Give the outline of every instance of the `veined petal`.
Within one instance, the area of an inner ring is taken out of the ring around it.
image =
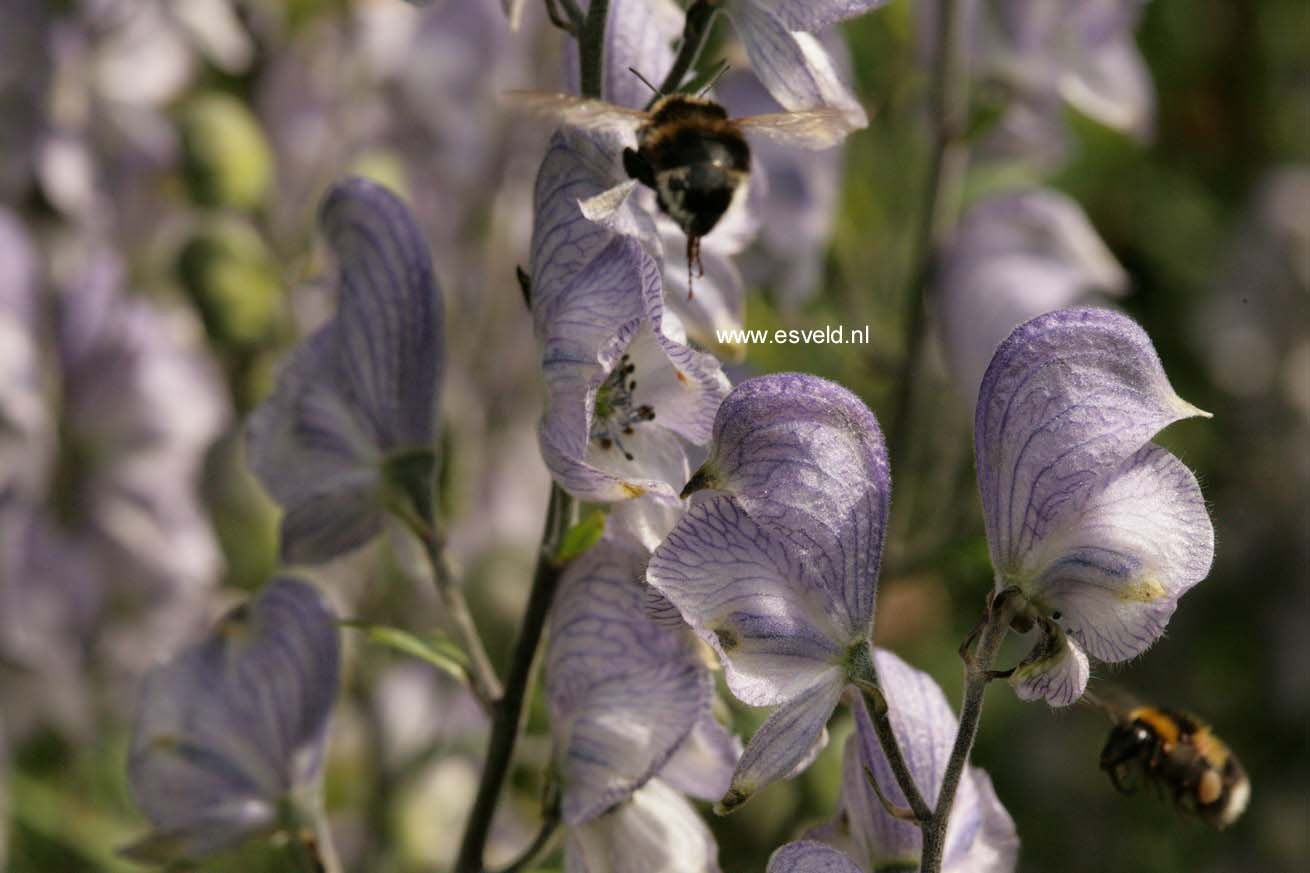
[[[281,799],[309,787],[317,779],[327,727],[339,680],[339,647],[333,614],[312,587],[289,578],[272,581],[252,602],[229,613],[207,639],[151,672],[146,678],[129,760],[129,778],[135,799],[156,830],[139,851],[157,853],[166,850],[178,857],[198,857],[231,845],[270,824]]]
[[[684,630],[659,626],[645,617],[642,608],[644,591],[639,582],[646,554],[605,539],[572,563],[566,573],[551,617],[547,669],[547,686],[558,759],[564,783],[563,818],[571,826],[590,821],[630,795],[661,769],[709,710],[712,687],[706,670],[697,657],[692,638]]]
[[[772,854],[765,873],[862,873],[861,869],[845,854],[822,843],[808,840],[790,843],[781,847]]]
[[[749,56],[753,70],[774,98],[785,108],[792,111],[827,106],[841,109],[852,127],[860,130],[868,125],[867,114],[849,87],[840,77],[831,58],[818,40],[809,33],[795,32],[758,0],[729,0],[724,5],[733,22]]]
[[[369,426],[344,392],[337,374],[336,322],[330,322],[291,353],[279,374],[275,391],[250,417],[246,431],[246,447],[251,467],[274,499],[286,509],[281,540],[282,553],[287,561],[315,563],[325,561],[363,545],[380,530],[383,511],[380,496],[380,450],[372,438]]]
[[[1009,680],[1021,700],[1044,700],[1051,706],[1067,706],[1077,701],[1083,695],[1090,673],[1088,657],[1081,647],[1058,628],[1052,638],[1038,643],[1038,647],[1047,651],[1036,651],[1019,666]]]
[[[917,864],[923,841],[916,826],[889,816],[868,782],[866,768],[892,803],[902,806],[909,805],[892,772],[862,699],[855,704],[856,731],[848,741],[844,762],[842,801],[857,859],[870,870],[897,863]],[[930,805],[935,804],[956,734],[956,717],[936,681],[886,650],[877,650],[875,657],[881,686],[888,702],[890,720],[911,774]],[[1018,845],[1013,822],[996,799],[985,772],[969,766],[959,785],[947,834],[943,869],[955,873],[1008,873],[1013,870]]]
[[[730,732],[707,711],[700,719],[669,761],[660,772],[659,778],[684,794],[704,800],[718,800],[729,788],[733,772],[742,754],[742,741]]]
[[[1046,537],[1063,526],[1100,484],[1159,430],[1173,421],[1203,413],[1174,394],[1146,332],[1125,316],[1105,310],[1068,309],[1036,317],[1017,328],[998,349],[982,383],[975,419],[975,452],[991,556],[999,578],[1022,574],[1030,568]]]
[[[696,632],[720,654],[729,687],[737,698],[753,705],[775,705],[792,699],[823,679],[841,674],[840,665],[852,640],[848,629],[837,624],[822,582],[805,552],[794,548],[755,523],[732,496],[716,495],[697,500],[651,558],[647,571],[647,582],[671,601]]]
[[[885,5],[889,0],[757,0],[759,5],[771,11],[789,30],[815,32],[831,25],[857,17]]]
[[[570,873],[718,873],[717,848],[712,835],[694,808],[672,788],[658,779],[653,779],[626,801],[602,816],[569,830],[565,853],[566,870]]]
[[[1122,661],[1141,653],[1160,636],[1180,597],[1208,574],[1213,557],[1214,534],[1201,491],[1192,472],[1168,451],[1149,443],[1131,457],[1089,497],[1079,513],[1067,521],[1063,530],[1050,535],[1045,546],[1046,564],[1029,595],[1052,613],[1058,612],[1065,631],[1087,652],[1102,661]]]
[[[826,595],[824,608],[840,618],[835,622],[841,640],[848,644],[866,636],[873,616],[877,580],[890,497],[890,474],[885,445],[875,417],[855,395],[833,382],[802,374],[775,374],[742,382],[725,400],[716,416],[711,455],[697,476],[705,487],[732,493],[755,522],[784,535],[804,557],[808,574]]]
[[[796,775],[804,761],[812,760],[816,746],[823,741],[827,723],[845,687],[845,678],[839,669],[831,668],[810,687],[773,712],[749,740],[739,762],[728,791],[715,807],[722,814],[734,810],[746,802],[759,790],[774,781]]]
[[[321,229],[339,262],[341,288],[337,317],[338,366],[353,405],[371,429],[377,445],[386,450],[433,446],[444,362],[444,311],[426,242],[411,211],[384,186],[358,177],[336,183],[325,198],[320,211]]]

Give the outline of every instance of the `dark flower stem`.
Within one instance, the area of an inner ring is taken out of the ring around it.
[[[660,96],[673,93],[678,89],[687,73],[696,63],[711,31],[714,20],[718,12],[718,3],[713,0],[696,0],[688,9],[685,20],[682,44],[671,68],[659,87],[659,94],[653,95],[647,106],[648,110]]]
[[[579,39],[580,69],[580,80],[582,97],[603,98],[602,88],[604,73],[605,34],[608,14],[609,0],[591,0],[583,24]]]
[[[926,315],[939,254],[953,233],[968,162],[968,148],[964,137],[969,83],[962,52],[963,22],[963,5],[956,0],[940,0],[929,99],[932,146],[928,177],[918,233],[913,277],[906,310],[906,348],[899,367],[893,423],[888,443],[890,457],[899,464],[906,461],[918,372],[926,328]]]
[[[510,767],[537,651],[563,567],[556,559],[556,552],[573,513],[573,499],[557,485],[553,485],[547,519],[530,595],[506,680],[504,693],[492,708],[492,723],[488,749],[477,793],[463,837],[454,869],[456,873],[482,873],[484,853],[498,799]]]
[[[951,754],[946,766],[941,787],[932,816],[920,825],[923,837],[920,873],[940,873],[953,802],[975,741],[981,716],[984,694],[988,683],[993,679],[992,664],[1006,636],[1013,616],[1014,598],[1008,598],[1003,606],[995,606],[989,598],[988,610],[974,649],[970,653],[965,647],[960,651],[966,662],[964,691],[957,734]]]
[[[909,810],[918,822],[928,821],[933,814],[909,770],[899,743],[893,731],[888,714],[887,704],[880,694],[874,695],[866,691],[862,691],[880,744],[899,786],[910,805]]]

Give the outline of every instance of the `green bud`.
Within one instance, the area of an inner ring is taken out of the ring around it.
[[[194,200],[205,205],[252,208],[260,204],[270,184],[273,166],[273,158],[263,130],[249,109],[237,98],[221,92],[207,92],[192,98],[183,109],[180,121],[186,175]]]
[[[178,260],[179,276],[201,315],[210,336],[216,343],[237,346],[254,346],[268,340],[274,331],[280,314],[282,291],[276,265],[258,233],[246,223],[236,220],[219,220],[208,223],[183,247]]]

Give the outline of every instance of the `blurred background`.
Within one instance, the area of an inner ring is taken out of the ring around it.
[[[453,552],[492,654],[504,664],[526,593],[549,485],[534,439],[542,399],[534,341],[512,267],[527,262],[533,178],[549,131],[507,117],[495,99],[505,88],[564,88],[568,52],[534,0],[513,32],[495,0],[438,0],[419,10],[397,0],[0,0],[0,588],[0,847],[12,873],[136,870],[115,852],[146,829],[127,792],[124,764],[137,678],[276,571],[277,512],[244,466],[239,423],[267,393],[280,355],[332,310],[313,214],[325,186],[346,172],[370,174],[404,194],[423,221],[446,297],[450,365],[445,389],[442,492]],[[1274,873],[1310,870],[1310,233],[1310,7],[1302,0],[1152,0],[1128,32],[1144,60],[1149,112],[1122,125],[1073,98],[1043,102],[1040,124],[1015,114],[1019,91],[976,61],[964,144],[974,156],[960,192],[965,211],[999,193],[1044,184],[1074,199],[1118,266],[1077,291],[1105,290],[1149,332],[1178,393],[1215,416],[1176,424],[1158,438],[1198,473],[1217,532],[1213,573],[1184,599],[1166,637],[1134,663],[1096,670],[1093,688],[1118,687],[1144,701],[1186,709],[1209,721],[1243,761],[1254,787],[1251,808],[1231,830],[1217,834],[1148,793],[1120,797],[1096,765],[1110,723],[1089,706],[1055,712],[992,689],[973,762],[987,769],[1023,840],[1020,870]],[[967,259],[939,272],[916,343],[912,306],[931,146],[926,6],[899,0],[826,36],[873,121],[838,151],[817,155],[760,152],[763,228],[733,262],[744,278],[746,327],[871,327],[868,345],[759,345],[729,350],[734,377],[797,369],[839,380],[864,398],[894,436],[892,533],[880,585],[877,640],[935,676],[955,701],[962,683],[956,651],[992,584],[971,462],[971,408],[954,284],[992,268]],[[327,767],[328,810],[351,869],[404,873],[448,866],[477,780],[486,726],[474,701],[434,668],[347,636],[349,663]],[[772,786],[734,817],[711,820],[726,873],[760,871],[773,848],[833,814],[846,723],[836,720],[829,748],[802,778]],[[345,615],[422,630],[440,622],[437,600],[399,538],[312,574]],[[495,835],[492,859],[506,860],[532,834],[550,738],[541,700],[536,699]],[[279,870],[277,856],[256,846],[212,870]],[[741,55],[720,20],[707,57]],[[745,107],[754,83],[726,79],[721,98]],[[765,714],[739,707],[730,716],[746,736]],[[903,401],[906,355],[912,353],[913,393]]]

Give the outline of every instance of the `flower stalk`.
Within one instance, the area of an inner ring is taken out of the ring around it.
[[[920,823],[923,839],[920,873],[941,873],[948,827],[956,793],[973,747],[981,717],[984,694],[988,683],[999,676],[992,670],[993,662],[1005,638],[1015,614],[1017,599],[1013,597],[1001,597],[991,594],[982,624],[961,646],[961,656],[965,662],[965,686],[955,741],[944,772],[941,788],[932,815]],[[975,644],[971,652],[969,644]]]
[[[454,868],[455,873],[481,873],[484,869],[483,857],[493,817],[511,762],[519,731],[524,703],[531,683],[532,669],[563,567],[556,557],[557,549],[573,513],[574,500],[557,485],[553,485],[548,513],[530,595],[506,680],[504,692],[492,708],[492,728],[481,779]]]
[[[688,8],[685,20],[682,44],[668,73],[660,85],[658,94],[653,95],[647,106],[648,110],[661,96],[673,93],[678,89],[687,73],[697,62],[711,31],[714,20],[719,10],[716,0],[697,0]]]
[[[916,237],[916,252],[906,314],[906,346],[896,382],[898,387],[889,439],[889,456],[903,463],[907,453],[919,365],[926,328],[926,314],[938,256],[951,235],[959,208],[969,151],[964,137],[969,91],[969,80],[963,57],[963,5],[957,0],[941,0],[936,24],[935,53],[930,81],[929,108],[932,142],[929,168],[919,228]]]

